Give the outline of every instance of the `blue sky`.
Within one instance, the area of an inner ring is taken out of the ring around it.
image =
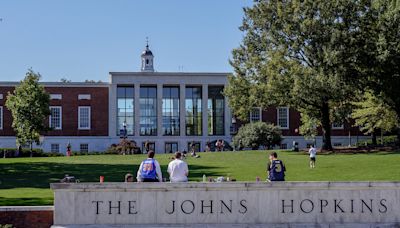
[[[23,79],[28,67],[41,73],[44,81],[59,81],[62,77],[75,81],[83,81],[87,79],[107,81],[109,71],[140,71],[140,54],[145,45],[146,37],[149,37],[149,43],[155,57],[155,70],[161,72],[181,71],[190,72],[232,72],[228,61],[231,55],[231,50],[239,45],[243,35],[238,28],[241,24],[243,16],[243,7],[252,5],[252,0],[145,0],[141,1],[135,0],[87,0],[83,1],[73,0],[56,1],[52,0],[27,1],[0,0],[0,81],[14,81]]]

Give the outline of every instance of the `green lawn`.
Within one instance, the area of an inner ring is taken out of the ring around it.
[[[122,181],[126,173],[136,173],[140,161],[144,159],[145,155],[131,155],[127,156],[117,155],[94,155],[90,156],[33,158],[0,159],[0,205],[51,205],[53,201],[53,195],[48,183],[59,181],[66,174],[76,176],[82,182],[98,182],[100,174],[105,176],[105,181],[117,182]],[[287,181],[400,181],[400,153],[393,153],[334,155],[318,155],[317,160],[317,168],[311,170],[308,166],[308,156],[303,154],[280,151],[279,156],[287,166]],[[187,158],[190,171],[190,181],[201,181],[203,174],[214,177],[227,175],[240,181],[255,181],[257,176],[264,180],[266,176],[265,169],[269,153],[265,151],[245,151],[241,152],[207,153],[200,153],[201,159]],[[155,155],[165,175],[166,168],[171,154]]]

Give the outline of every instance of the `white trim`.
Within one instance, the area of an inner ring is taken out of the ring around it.
[[[290,121],[289,115],[290,111],[289,113],[289,107],[285,106],[287,107],[277,107],[277,116],[276,121],[277,121],[276,125],[281,129],[289,129],[290,123],[289,125]],[[279,124],[279,110],[281,109],[286,109],[286,115],[287,123],[287,127],[281,127]]]
[[[62,106],[51,106],[49,107],[51,111],[52,108],[57,109],[59,109],[60,115],[59,126],[61,127],[57,127],[53,129],[56,130],[62,130]],[[51,115],[50,113],[49,120],[49,127],[51,127]]]
[[[339,127],[335,127],[334,124],[335,123],[332,123],[331,128],[334,130],[343,130],[344,128],[344,124],[342,121],[342,123]]]
[[[89,94],[79,94],[78,96],[78,100],[91,100],[91,95]]]
[[[62,98],[62,94],[50,94],[50,99],[53,100],[61,100]]]
[[[262,122],[262,108],[260,107],[253,107],[251,111],[249,113],[249,121],[250,123],[257,122]],[[252,112],[256,109],[258,109],[259,115],[259,120],[257,121],[253,121],[252,118]]]
[[[91,128],[91,106],[79,106],[78,109],[78,129],[81,130],[90,130]],[[81,127],[81,122],[80,124],[81,118],[80,118],[81,116],[81,109],[85,109],[83,108],[88,108],[88,127]]]
[[[3,106],[0,106],[0,130],[4,129],[3,128],[3,121],[4,123],[3,118]]]

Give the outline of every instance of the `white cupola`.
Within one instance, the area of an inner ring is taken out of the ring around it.
[[[154,63],[153,61],[154,57],[150,49],[149,48],[148,41],[147,39],[146,45],[146,49],[142,52],[141,56],[142,62],[141,71],[144,72],[154,72]]]

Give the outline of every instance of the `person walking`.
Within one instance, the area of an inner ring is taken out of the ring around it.
[[[310,168],[315,168],[316,158],[317,151],[315,147],[313,146],[315,145],[311,145],[311,146],[308,152],[310,157]]]
[[[188,180],[188,176],[189,172],[187,163],[181,160],[182,155],[180,152],[176,152],[175,155],[175,159],[170,162],[168,166],[167,172],[169,173],[171,182],[187,182]]]
[[[137,181],[140,182],[162,182],[162,174],[160,166],[157,160],[154,159],[155,153],[154,151],[150,150],[148,153],[148,157],[147,159],[142,161],[138,170],[137,175]]]
[[[277,159],[278,157],[277,153],[276,152],[272,152],[269,156],[269,160],[270,160],[267,167],[268,176],[268,180],[271,181],[285,181],[285,174],[286,168],[282,161]]]

